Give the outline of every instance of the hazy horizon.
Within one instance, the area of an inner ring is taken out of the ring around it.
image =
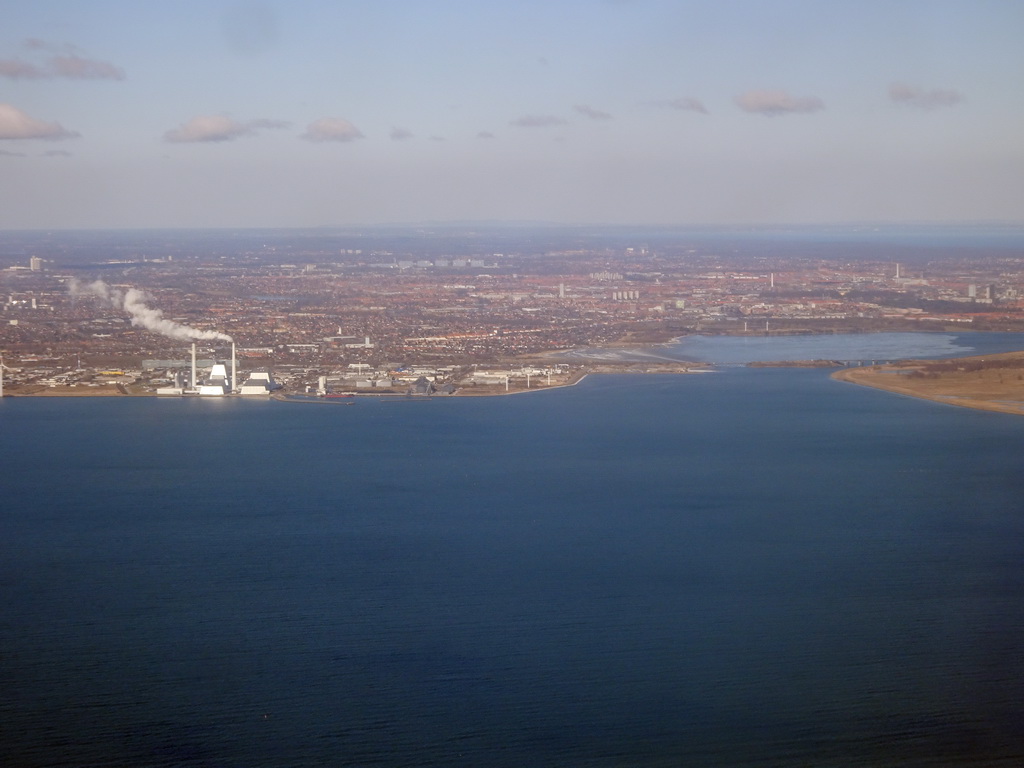
[[[910,232],[973,231],[980,233],[994,233],[999,231],[1024,232],[1024,220],[905,221],[795,222],[743,222],[716,224],[700,223],[650,223],[634,222],[489,220],[373,221],[349,224],[297,225],[248,225],[244,226],[216,225],[197,226],[177,225],[156,226],[0,227],[0,232],[17,233],[38,233],[169,232],[186,233],[246,231],[305,232],[370,232],[382,230],[406,231],[431,229],[526,230],[596,230],[614,233],[637,229],[652,233],[707,234],[745,234],[824,233],[832,232],[885,235]]]

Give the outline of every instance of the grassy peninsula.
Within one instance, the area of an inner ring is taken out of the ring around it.
[[[933,361],[903,361],[887,365],[847,368],[833,373],[833,378],[911,396],[964,407],[1024,415],[1024,351]]]

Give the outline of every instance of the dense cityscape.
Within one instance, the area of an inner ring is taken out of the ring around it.
[[[241,381],[255,370],[269,373],[285,392],[442,393],[485,394],[568,383],[588,368],[556,353],[579,348],[659,344],[687,334],[769,335],[879,331],[1024,331],[1024,254],[995,240],[990,247],[958,249],[947,236],[936,243],[818,231],[814,239],[783,231],[773,238],[745,239],[743,232],[630,231],[521,226],[476,229],[451,227],[362,230],[221,230],[186,232],[5,232],[0,243],[0,266],[3,283],[0,340],[7,394],[151,394],[188,380],[191,339],[197,339],[202,376],[231,356],[228,336],[236,344]],[[76,286],[99,286],[120,296],[134,288],[146,310],[195,334],[178,337],[147,327],[117,302]]]

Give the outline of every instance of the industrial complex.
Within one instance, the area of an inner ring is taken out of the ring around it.
[[[224,363],[211,362],[208,368],[201,369],[206,375],[200,378],[196,342],[191,347],[191,366],[187,373],[182,367],[169,374],[173,383],[169,386],[164,386],[156,388],[156,394],[163,396],[186,396],[222,397],[229,395],[266,395],[280,388],[269,371],[255,371],[250,373],[245,382],[239,382],[236,348],[235,342],[231,342],[230,372]]]

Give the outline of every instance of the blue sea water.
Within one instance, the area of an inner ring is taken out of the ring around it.
[[[1024,749],[1024,418],[949,407],[836,382],[819,370],[730,368],[710,375],[592,376],[573,388],[511,397],[357,401],[355,406],[191,399],[7,399],[0,404],[3,468],[0,478],[0,764],[24,766],[708,766],[1018,766]]]

